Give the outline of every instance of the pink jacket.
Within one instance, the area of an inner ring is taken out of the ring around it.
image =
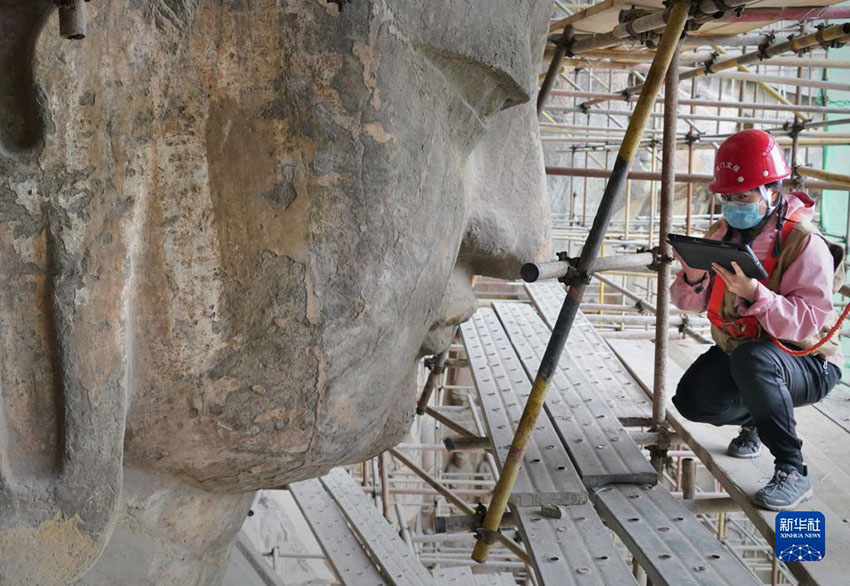
[[[775,337],[787,340],[802,340],[820,331],[832,309],[832,288],[834,271],[833,258],[824,240],[816,235],[810,235],[806,240],[798,256],[788,267],[782,277],[779,295],[759,282],[755,301],[747,308],[743,301],[739,301],[739,312],[742,316],[749,315],[756,316],[763,329]],[[691,285],[684,278],[684,271],[679,271],[670,289],[672,301],[679,309],[701,313],[707,309],[712,283],[708,274],[698,283]],[[776,235],[776,218],[772,217],[751,244],[753,251],[760,260],[764,261],[770,252]],[[792,193],[783,195],[788,204],[786,218],[796,213],[801,219],[812,220],[814,203],[805,194]],[[837,353],[827,359],[840,367],[844,364],[844,357]],[[726,230],[721,228],[710,238],[719,240],[725,235]]]

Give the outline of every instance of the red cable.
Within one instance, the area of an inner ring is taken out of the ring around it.
[[[774,342],[778,347],[789,355],[798,357],[802,356],[806,356],[817,352],[823,345],[827,343],[840,328],[843,322],[850,312],[850,304],[848,304],[843,311],[835,325],[830,329],[824,338],[823,338],[813,346],[807,349],[801,350],[794,350],[787,347],[775,337],[772,338]]]

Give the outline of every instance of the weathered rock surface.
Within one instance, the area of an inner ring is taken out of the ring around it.
[[[360,461],[396,443],[410,425],[414,404],[413,373],[417,357],[444,344],[449,328],[474,310],[468,276],[477,273],[514,277],[521,263],[542,255],[549,240],[541,155],[532,106],[549,5],[543,0],[493,0],[486,5],[460,0],[289,1],[103,0],[88,4],[88,37],[81,42],[60,40],[51,1],[0,0],[0,435],[0,584],[65,583],[85,575],[113,534],[119,539],[82,583],[111,583],[99,566],[127,556],[152,583],[159,579],[141,569],[158,563],[175,531],[149,540],[136,519],[161,520],[156,502],[216,501],[209,509],[244,513],[241,494],[317,475],[336,465]],[[209,558],[185,556],[185,583],[215,581]],[[200,543],[212,528],[201,519],[195,528]],[[229,534],[212,534],[225,551]],[[187,507],[184,532],[190,531],[192,507]]]

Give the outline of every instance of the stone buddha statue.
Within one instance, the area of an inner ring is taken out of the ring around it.
[[[0,530],[0,584],[206,584],[218,581],[254,491],[320,475],[332,467],[367,459],[400,441],[413,419],[417,359],[446,347],[453,327],[474,312],[471,275],[517,278],[521,263],[545,257],[550,236],[542,156],[533,104],[551,2],[543,0],[392,0],[99,0],[87,4],[87,36],[80,41],[60,38],[55,7],[49,0],[0,0]]]

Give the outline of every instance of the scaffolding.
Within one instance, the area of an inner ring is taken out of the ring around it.
[[[559,260],[534,267],[533,280],[560,278],[568,283],[568,292],[553,284],[534,289],[524,283],[477,278],[474,287],[480,307],[499,315],[505,327],[537,317],[512,312],[511,306],[536,309],[554,340],[539,359],[537,379],[522,396],[523,420],[545,422],[544,399],[568,336],[577,329],[596,332],[643,390],[629,389],[609,406],[657,475],[658,485],[679,501],[760,584],[828,583],[829,572],[779,561],[774,555],[767,518],[746,505],[746,489],[754,479],[715,457],[711,439],[668,409],[668,389],[690,360],[710,343],[708,320],[671,309],[668,297],[672,260],[665,236],[671,232],[700,235],[720,216],[707,190],[714,152],[725,138],[743,129],[758,128],[774,134],[794,169],[785,189],[808,191],[818,203],[824,190],[850,191],[850,176],[822,169],[826,147],[850,145],[850,107],[830,101],[830,93],[850,91],[850,85],[830,79],[830,72],[850,68],[850,61],[835,58],[835,50],[850,39],[850,9],[839,6],[750,7],[746,0],[629,4],[615,0],[590,3],[555,1],[537,106],[551,199],[552,237]],[[564,484],[559,495],[547,503],[546,482],[520,467],[529,445],[538,450],[530,431],[518,428],[506,431],[509,445],[491,427],[494,407],[483,394],[470,351],[468,325],[443,352],[422,363],[417,423],[406,442],[350,469],[359,488],[376,506],[420,563],[434,572],[473,567],[472,575],[491,574],[518,584],[568,583],[551,581],[532,543],[527,501],[541,499],[540,518],[564,519],[563,506],[570,498],[580,507],[591,501],[612,530],[618,522],[613,497]],[[606,531],[605,535],[637,583],[671,583],[628,531]],[[842,381],[829,403],[808,416],[810,430],[827,421],[848,442],[850,382]],[[842,308],[850,299],[846,286],[834,303]],[[850,253],[850,217],[842,243]],[[575,570],[609,571],[598,565]],[[509,503],[515,515],[501,518]]]

